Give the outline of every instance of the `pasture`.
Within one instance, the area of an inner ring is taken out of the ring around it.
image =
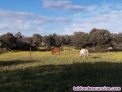
[[[54,92],[73,92],[73,86],[85,86],[83,87],[89,86],[94,87],[92,86],[99,87],[107,86],[110,87],[122,87],[122,52],[117,52],[97,53],[90,53],[90,55],[87,59],[79,57],[79,50],[75,50],[73,51],[61,51],[61,53],[59,56],[58,54],[54,55],[51,54],[51,51],[43,52],[39,52],[39,51],[31,53],[31,60],[30,57],[29,52],[25,51],[13,51],[4,53],[0,53],[0,91],[3,92]]]

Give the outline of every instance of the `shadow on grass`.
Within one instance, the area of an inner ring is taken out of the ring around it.
[[[97,59],[102,57],[96,56],[90,58]]]
[[[85,86],[83,87],[89,86],[93,87],[93,86],[97,87],[101,87],[105,86],[110,87],[114,87],[119,86],[117,87],[122,87],[122,63],[118,63],[102,62],[98,62],[96,63],[76,63],[69,65],[48,65],[35,67],[27,68],[23,70],[6,71],[0,72],[0,90],[3,92],[43,92],[74,92],[73,90],[73,86]]]
[[[0,61],[0,66],[7,66],[11,65],[24,64],[33,62],[36,62],[31,60],[25,61],[27,60],[23,61],[25,60],[14,60],[10,61]]]
[[[0,54],[6,53],[8,51],[0,50]]]

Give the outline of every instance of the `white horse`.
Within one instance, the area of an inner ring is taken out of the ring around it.
[[[86,49],[81,49],[80,52],[80,57],[87,57],[89,54],[88,50]]]

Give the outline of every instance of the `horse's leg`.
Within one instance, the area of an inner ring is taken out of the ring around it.
[[[85,55],[85,59],[87,59],[87,55]]]
[[[87,57],[87,53],[85,56],[85,59],[87,59],[88,55]]]
[[[52,54],[53,56],[53,52],[52,50]]]
[[[60,54],[60,47],[58,50],[59,56]]]
[[[86,57],[86,55],[83,54],[82,57],[84,60]]]
[[[80,58],[83,58],[83,54],[80,53]]]

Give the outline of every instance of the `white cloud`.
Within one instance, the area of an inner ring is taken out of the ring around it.
[[[54,10],[61,11],[59,10],[68,11],[66,10],[75,11],[81,11],[86,9],[87,8],[83,6],[73,5],[72,6],[72,2],[69,0],[56,0],[58,1],[50,0],[42,0],[43,4],[44,7],[47,8]]]
[[[12,20],[16,19],[14,20],[19,19],[23,20],[29,17],[33,17],[35,15],[32,13],[24,12],[12,11],[8,10],[4,10],[0,9],[0,19],[5,18],[7,19],[5,20],[10,19],[8,20],[12,19]]]
[[[37,15],[32,13],[24,12],[12,11],[4,10],[0,9],[0,34],[2,34],[8,32],[13,32],[15,33],[19,31],[23,33],[24,32],[28,33],[29,35],[31,34],[38,33],[49,34],[54,32],[58,34],[68,34],[68,35],[72,34],[77,31],[82,31],[87,32],[87,33],[91,31],[91,29],[95,27],[95,28],[106,29],[110,31],[115,33],[122,32],[122,25],[121,27],[122,21],[122,17],[121,19],[122,14],[122,10],[121,3],[117,4],[109,3],[103,3],[105,4],[88,6],[86,10],[78,13],[75,12],[74,15],[66,15],[70,17],[69,18],[61,17],[49,17]],[[69,10],[80,11],[82,10],[81,6],[72,5],[72,2],[69,0],[60,0],[56,1],[52,0],[48,1],[49,0],[43,0],[43,4],[44,4],[46,8],[56,9],[60,9],[62,6],[64,10]],[[52,3],[49,3],[50,2]],[[59,22],[61,23],[58,23]]]
[[[59,22],[67,23],[72,22],[68,19],[63,17],[59,17],[54,19],[57,21],[61,21]]]
[[[42,26],[43,27],[38,27],[37,29],[38,31],[42,31],[48,29],[52,29],[50,27]]]
[[[103,5],[97,5],[89,6],[87,11],[80,13],[75,14],[71,17],[72,21],[72,23],[68,26],[65,28],[63,28],[57,29],[57,32],[62,32],[59,34],[72,34],[77,31],[81,31],[89,33],[90,32],[92,28],[106,29],[108,30],[112,33],[117,33],[122,32],[122,25],[121,27],[122,21],[122,8],[119,7],[120,8],[118,11],[118,7],[114,7],[115,6],[117,5],[115,4],[105,4]]]
[[[24,12],[12,11],[4,10],[0,9],[0,33],[2,34],[8,32],[13,32],[24,31],[22,32],[29,31],[35,31],[47,29],[48,28],[43,27],[43,23],[44,24],[57,22],[66,23],[71,21],[67,18],[61,17],[52,18],[54,17],[47,17],[33,14],[33,13]]]

